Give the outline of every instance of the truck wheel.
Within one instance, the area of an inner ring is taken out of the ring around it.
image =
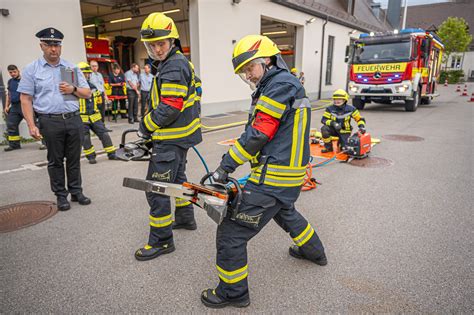
[[[357,109],[361,110],[364,109],[365,105],[365,103],[362,99],[358,98],[354,98],[352,102],[354,107]]]
[[[431,97],[425,97],[421,98],[420,106],[421,105],[427,105],[431,104]]]
[[[405,100],[405,110],[408,112],[413,112],[417,110],[418,105],[420,101],[420,99],[418,91],[413,93],[413,100]]]

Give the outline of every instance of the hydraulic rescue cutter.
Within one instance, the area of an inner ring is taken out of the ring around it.
[[[204,184],[205,181],[211,177],[210,173],[201,178],[200,184],[185,182],[181,184],[177,184],[132,178],[124,178],[122,186],[130,188],[172,197],[176,197],[187,200],[206,211],[209,217],[219,225],[225,217],[229,214],[231,219],[235,219],[241,200],[242,193],[239,183],[234,178],[229,178],[230,184],[225,185],[218,183]]]
[[[129,142],[125,142],[127,134],[132,133],[136,134],[138,130],[136,129],[128,129],[123,132],[120,145],[116,152],[116,156],[121,160],[126,161],[148,161],[151,156],[151,152],[152,144],[151,140],[146,140],[141,138],[137,140]]]

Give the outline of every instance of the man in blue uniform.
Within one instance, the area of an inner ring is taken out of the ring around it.
[[[182,53],[177,29],[172,19],[161,13],[152,13],[143,22],[141,30],[141,39],[144,43],[149,56],[153,59],[152,70],[155,77],[152,84],[151,95],[152,111],[145,116],[140,123],[138,136],[153,139],[153,152],[149,165],[146,179],[180,184],[187,181],[185,170],[188,149],[202,141],[199,112],[195,100],[196,94],[195,75],[190,63]],[[193,207],[190,202],[176,197],[175,221],[173,225],[170,198],[165,196],[152,193],[146,193],[147,200],[150,206],[150,230],[148,244],[136,251],[135,256],[137,260],[149,260],[171,252],[175,250],[172,229],[181,229],[196,230]]]
[[[40,41],[40,47],[44,55],[24,68],[18,91],[21,95],[22,110],[31,136],[38,140],[44,137],[47,146],[48,170],[52,190],[57,197],[58,209],[62,211],[69,210],[70,205],[67,199],[68,193],[72,195],[71,200],[83,205],[91,204],[91,200],[83,195],[80,165],[81,148],[83,139],[83,128],[81,119],[79,115],[79,105],[78,98],[89,98],[92,94],[82,73],[72,63],[60,58],[62,46],[63,34],[52,26],[35,33]],[[39,128],[35,126],[34,112],[38,113]],[[64,162],[66,158],[67,190],[65,184]]]
[[[130,124],[132,124],[139,121],[137,116],[138,112],[139,84],[139,67],[136,63],[132,63],[130,70],[125,73],[126,84],[128,103],[128,120]]]
[[[141,118],[142,118],[148,113],[151,108],[149,108],[149,95],[154,76],[151,73],[151,68],[149,64],[144,65],[144,73],[140,73],[140,89],[141,109],[140,114],[141,112]]]
[[[228,215],[218,227],[216,236],[217,252],[216,268],[220,281],[216,288],[203,290],[201,300],[206,307],[219,308],[229,306],[244,307],[250,304],[248,285],[247,243],[272,219],[290,235],[295,244],[289,248],[289,254],[294,257],[311,261],[322,266],[327,264],[324,248],[315,230],[295,208],[294,204],[300,193],[309,159],[310,104],[303,87],[297,78],[290,73],[275,43],[265,36],[257,35],[249,35],[240,40],[234,48],[233,61],[234,71],[254,89],[248,122],[244,132],[229,151],[223,158],[219,166],[212,176],[216,182],[226,183],[229,174],[235,171],[237,167],[248,161],[252,163],[252,172],[243,190],[242,202],[237,213],[232,216]]]
[[[21,148],[20,142],[19,125],[23,118],[23,115],[21,109],[20,94],[17,90],[21,78],[19,69],[14,65],[9,65],[7,69],[11,78],[8,82],[7,85],[8,94],[7,94],[5,110],[8,136],[7,140],[9,145],[4,150],[6,152]]]
[[[343,89],[339,89],[334,92],[332,97],[333,101],[333,105],[327,107],[320,122],[324,125],[321,128],[321,133],[325,148],[320,152],[324,153],[333,152],[332,136],[335,136],[339,138],[339,144],[343,150],[352,131],[351,119],[353,119],[357,122],[359,130],[363,135],[366,131],[365,126],[365,119],[360,114],[359,110],[347,103],[349,96],[347,92]]]

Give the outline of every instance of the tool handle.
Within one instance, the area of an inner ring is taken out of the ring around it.
[[[239,208],[242,201],[242,190],[239,183],[237,179],[230,177],[228,177],[228,181],[233,184],[237,191],[238,192],[234,193],[234,197],[231,203],[232,212],[231,215],[231,219],[234,221],[239,211]]]
[[[125,130],[122,134],[121,143],[122,146],[124,146],[126,142],[125,143],[126,135],[128,134],[134,132],[132,133],[136,133],[139,130],[135,129],[127,129],[129,130]]]

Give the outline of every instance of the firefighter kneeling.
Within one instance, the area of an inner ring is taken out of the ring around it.
[[[357,122],[359,130],[363,135],[365,132],[365,119],[362,117],[357,109],[351,105],[347,104],[349,96],[343,89],[339,89],[334,92],[332,98],[334,104],[326,108],[321,121],[323,125],[321,128],[321,133],[325,148],[321,151],[322,153],[333,152],[332,136],[336,136],[339,137],[339,143],[343,152],[352,131],[351,121],[351,117]]]
[[[326,265],[327,261],[323,246],[315,230],[295,208],[294,204],[300,193],[310,155],[309,146],[309,139],[311,108],[304,89],[299,80],[290,73],[275,43],[265,36],[257,35],[249,35],[240,40],[235,46],[233,54],[234,72],[253,88],[251,113],[245,130],[235,144],[223,158],[218,168],[213,174],[213,179],[217,182],[226,183],[229,173],[234,172],[237,167],[248,161],[253,163],[252,174],[243,189],[242,200],[235,219],[227,216],[217,228],[217,271],[220,281],[216,289],[207,289],[202,292],[201,300],[207,307],[218,308],[228,306],[244,307],[250,304],[248,284],[247,243],[272,219],[290,235],[295,244],[289,248],[289,254],[294,257],[309,260],[319,265]]]
[[[90,164],[96,164],[96,153],[91,141],[90,130],[92,130],[99,138],[107,155],[110,160],[116,160],[117,158],[115,154],[116,149],[113,145],[112,141],[102,120],[102,116],[98,107],[103,102],[101,93],[90,81],[92,71],[88,63],[82,62],[78,64],[78,66],[85,76],[92,92],[91,98],[87,99],[80,99],[80,115],[84,125],[84,131],[85,135],[83,144],[84,152]]]

